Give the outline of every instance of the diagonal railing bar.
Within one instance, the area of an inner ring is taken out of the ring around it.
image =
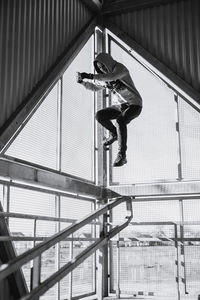
[[[46,241],[44,241],[37,245],[33,248],[23,253],[6,264],[2,264],[0,268],[0,280],[2,280],[25,264],[37,257],[54,245],[63,240],[76,231],[86,225],[94,219],[99,217],[101,215],[106,213],[107,211],[112,209],[122,203],[127,201],[127,210],[130,210],[131,216],[127,218],[129,223],[132,218],[132,198],[130,197],[119,197],[112,199],[113,201],[109,203],[104,205],[96,211],[91,213],[87,216],[78,221],[70,226],[57,233],[51,237]]]

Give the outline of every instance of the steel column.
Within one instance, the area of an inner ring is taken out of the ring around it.
[[[97,261],[98,270],[97,279],[97,291],[98,299],[100,300],[104,297],[108,296],[108,248],[106,244],[100,249],[98,250]],[[98,186],[106,187],[107,183],[107,159],[106,152],[104,151],[102,142],[105,134],[104,128],[98,124],[97,127],[97,140],[98,158],[97,162],[98,166]],[[98,28],[95,33],[96,35],[96,41],[95,54],[97,55],[100,53],[105,51],[105,32]],[[106,95],[105,91],[98,91],[96,99],[97,103],[96,104],[97,111],[105,107],[106,105]],[[100,228],[100,235],[105,236],[107,231],[107,214],[105,214],[99,218],[101,223]],[[106,195],[104,196],[102,204],[105,204],[107,201]]]

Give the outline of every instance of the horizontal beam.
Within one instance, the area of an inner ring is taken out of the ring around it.
[[[163,196],[180,196],[180,199],[187,198],[187,194],[191,199],[193,194],[196,197],[198,194],[200,200],[200,180],[196,180],[198,181],[178,182],[171,182],[167,183],[165,182],[161,183],[149,184],[141,184],[127,185],[113,186],[109,186],[109,189],[124,196],[144,197]]]
[[[22,129],[27,121],[32,115],[38,106],[42,101],[53,86],[59,79],[62,74],[71,63],[88,40],[93,33],[98,20],[93,19],[82,29],[66,49],[54,66],[44,75],[42,80],[38,83],[26,99],[25,98],[20,106],[0,129],[0,153],[4,153],[13,140]]]
[[[131,11],[144,9],[161,5],[163,5],[177,1],[176,2],[180,1],[181,0],[116,0],[118,1],[107,2],[106,0],[104,6],[103,4],[102,13],[104,15],[112,15],[124,13],[127,13]]]
[[[197,91],[186,82],[178,76],[170,69],[161,62],[149,52],[136,42],[125,32],[120,29],[114,24],[110,22],[107,18],[104,18],[103,25],[109,30],[126,44],[131,48],[129,49],[134,51],[138,54],[143,58],[151,65],[161,73],[173,83],[184,92],[200,105],[200,93]],[[178,90],[177,93],[179,93]]]
[[[96,186],[93,184],[86,181],[77,179],[71,176],[66,175],[50,169],[44,168],[38,168],[31,166],[18,163],[17,162],[0,159],[0,176],[9,178],[10,179],[18,181],[22,181],[30,184],[42,186],[69,192],[79,195],[88,195],[92,197],[101,199],[104,194],[104,188]]]

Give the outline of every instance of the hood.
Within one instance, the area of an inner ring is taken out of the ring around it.
[[[98,73],[102,73],[102,71],[98,68],[97,63],[98,62],[99,62],[105,65],[109,71],[109,72],[113,72],[112,71],[116,64],[116,62],[112,57],[110,54],[105,53],[101,53],[98,55],[97,56],[94,61],[94,65],[95,69],[97,72]]]

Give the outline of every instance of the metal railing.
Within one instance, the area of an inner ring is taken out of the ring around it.
[[[129,226],[133,226],[135,231],[129,231],[129,235],[118,236],[110,245],[110,250],[112,254],[111,271],[110,275],[112,284],[111,285],[110,293],[116,293],[117,299],[122,294],[129,295],[158,296],[168,297],[172,300],[173,295],[179,300],[187,294],[191,294],[196,298],[196,291],[199,285],[198,278],[195,278],[195,271],[192,277],[188,270],[198,261],[198,257],[194,251],[188,252],[187,248],[197,247],[196,253],[198,253],[200,245],[200,236],[184,236],[184,226],[190,225],[200,225],[200,221],[194,221],[182,222],[178,221],[174,222],[170,221],[164,222],[130,222]],[[167,231],[160,232],[146,231],[144,227],[159,226],[171,226],[171,231],[167,233]],[[152,263],[155,266],[162,266],[162,271],[158,268],[153,269]],[[147,279],[150,273],[148,268],[151,268],[151,278]],[[144,229],[137,232],[136,226]],[[138,264],[134,261],[133,257],[137,257]],[[128,281],[125,276],[127,271],[129,275]],[[140,252],[136,250],[146,248],[146,252],[142,249]],[[144,255],[148,252],[150,259]],[[156,275],[158,279],[155,286]],[[127,261],[125,256],[129,258]],[[135,272],[131,272],[134,268]],[[163,279],[162,284],[160,279]]]
[[[4,279],[11,274],[20,268],[25,264],[33,260],[33,266],[36,270],[32,270],[36,277],[35,284],[31,292],[22,298],[21,300],[33,299],[37,299],[68,274],[73,270],[97,250],[103,246],[113,237],[126,227],[130,222],[133,216],[132,209],[132,197],[126,197],[124,196],[115,198],[109,203],[104,205],[100,208],[92,213],[59,232],[37,245],[33,248],[20,255],[12,260],[6,264],[1,265],[0,270],[0,281]],[[97,240],[94,240],[94,243],[86,248],[71,261],[66,264],[45,280],[41,283],[39,283],[40,273],[41,257],[42,253],[61,241],[65,240],[75,232],[84,226],[96,221],[97,218],[105,214],[110,211],[115,207],[119,205],[124,202],[126,202],[127,215],[125,217],[124,222],[119,225],[112,226],[109,222],[105,224],[107,228],[106,232],[102,232]]]

